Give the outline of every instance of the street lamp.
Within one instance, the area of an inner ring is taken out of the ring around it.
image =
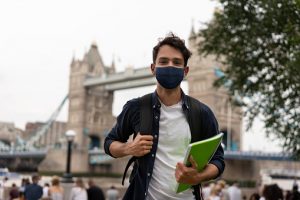
[[[76,135],[76,132],[72,130],[68,130],[65,134],[68,142],[67,152],[67,156],[66,171],[63,176],[62,182],[65,183],[73,183],[72,175],[70,171],[71,165],[71,160],[72,148],[72,144],[74,139]]]

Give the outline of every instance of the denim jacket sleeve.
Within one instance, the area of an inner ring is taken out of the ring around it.
[[[139,125],[140,121],[139,116],[139,102],[137,98],[129,101],[125,104],[123,108],[121,113],[118,116],[115,124],[105,139],[104,143],[104,147],[105,153],[113,157],[109,150],[110,144],[114,141],[119,141],[125,143],[126,143],[130,135],[137,132],[139,129]]]

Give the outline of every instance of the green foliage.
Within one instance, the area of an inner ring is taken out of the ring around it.
[[[252,125],[254,118],[259,115],[263,116],[267,133],[273,135],[282,140],[285,150],[295,153],[295,155],[300,156],[300,0],[220,0],[220,8],[214,14],[214,19],[203,29],[199,31],[199,36],[205,39],[199,43],[199,52],[204,55],[209,54],[215,54],[227,67],[224,72],[225,76],[216,81],[216,85],[219,86],[230,80],[231,84],[229,89],[232,95],[235,91],[243,97],[243,102],[247,109],[246,114],[248,121],[248,129]]]

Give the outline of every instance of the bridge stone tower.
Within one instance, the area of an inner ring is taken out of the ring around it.
[[[96,44],[92,44],[88,52],[84,56],[83,60],[77,60],[73,59],[70,67],[69,92],[69,108],[68,129],[74,130],[77,134],[75,140],[75,142],[77,149],[89,149],[97,147],[99,148],[103,142],[103,138],[106,131],[111,127],[114,120],[112,113],[113,92],[106,91],[103,87],[92,88],[90,89],[85,88],[85,82],[86,78],[95,77],[106,77],[107,75],[115,72],[114,64],[110,67],[105,66],[100,55]]]
[[[219,123],[219,130],[225,133],[223,141],[226,146],[226,150],[241,150],[242,118],[243,116],[241,107],[234,107],[229,101],[229,96],[227,90],[223,87],[218,89],[214,88],[213,84],[217,77],[215,74],[215,68],[224,69],[224,66],[220,62],[216,61],[215,57],[210,55],[205,57],[199,56],[197,48],[197,45],[201,39],[195,34],[193,27],[189,39],[189,48],[192,52],[193,55],[189,61],[190,71],[187,77],[189,90],[189,94],[195,98],[208,105],[213,111]],[[228,141],[227,139],[228,135],[230,137]]]
[[[102,147],[105,134],[112,126],[115,120],[112,113],[113,92],[105,90],[103,86],[99,86],[90,88],[85,86],[85,83],[88,78],[99,77],[105,77],[115,72],[114,62],[110,67],[105,66],[100,55],[96,44],[92,44],[88,52],[84,56],[82,60],[77,60],[73,59],[70,65],[69,90],[69,112],[67,126],[66,130],[73,130],[77,133],[74,142],[74,146],[72,154],[72,172],[86,172],[90,171],[91,167],[89,163],[89,155],[88,151],[92,149],[103,149]],[[66,164],[66,149],[51,149],[48,153],[42,164],[38,167],[40,171],[47,171],[51,170],[58,171],[64,171]]]

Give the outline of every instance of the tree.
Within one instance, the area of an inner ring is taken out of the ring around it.
[[[224,70],[224,76],[218,79],[215,83],[217,87],[230,81],[229,90],[232,95],[236,92],[243,97],[243,103],[246,108],[246,118],[248,121],[248,128],[251,127],[256,116],[261,115],[265,123],[265,128],[268,136],[271,134],[282,140],[284,149],[300,156],[300,0],[220,0],[220,8],[214,13],[214,17],[212,21],[206,24],[205,28],[199,30],[199,36],[204,39],[199,42],[199,52],[204,55],[213,54],[227,67]]]

